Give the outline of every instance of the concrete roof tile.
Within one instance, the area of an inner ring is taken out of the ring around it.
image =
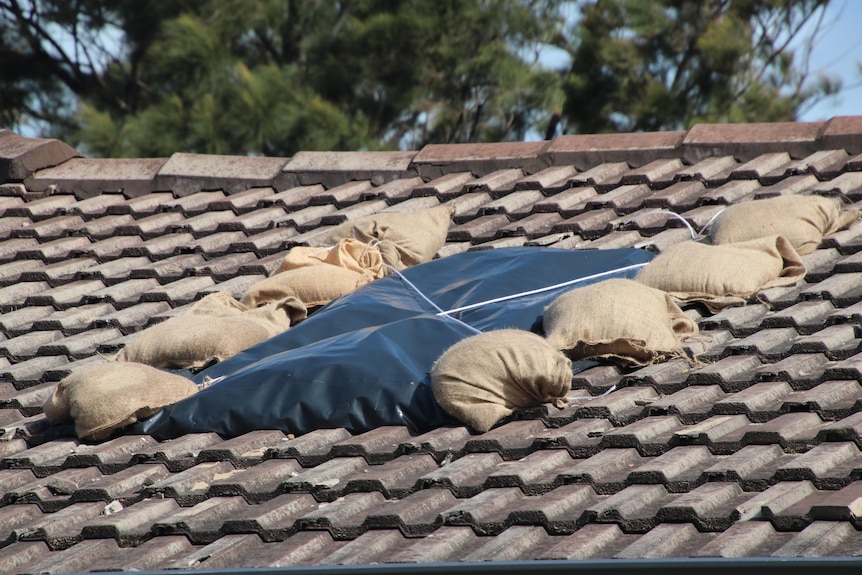
[[[275,187],[281,190],[300,185],[304,186],[318,184],[322,184],[328,188],[354,180],[374,180],[376,186],[397,178],[409,177],[415,174],[411,166],[411,162],[417,154],[412,152],[313,152],[302,151],[296,154],[285,163]]]
[[[610,232],[613,228],[612,222],[619,216],[613,208],[602,208],[600,209],[586,211],[566,219],[561,222],[551,229],[553,233],[565,232],[571,232],[577,234],[583,238],[588,240],[597,239]]]
[[[538,557],[542,559],[573,560],[580,560],[614,556],[621,550],[639,539],[638,535],[624,533],[617,524],[587,524],[569,537],[566,537],[543,552]]]
[[[15,181],[23,181],[34,172],[41,169],[57,165],[80,155],[77,151],[59,140],[23,137],[9,130],[0,130],[0,182]]]
[[[536,213],[502,226],[497,233],[498,237],[522,237],[533,239],[546,235],[548,229],[562,222],[564,218],[558,213],[553,212],[549,213]]]
[[[811,192],[826,195],[842,195],[854,201],[856,201],[862,198],[862,172],[845,172],[834,178],[822,181],[812,188]]]
[[[663,453],[669,449],[669,444],[673,444],[672,438],[688,433],[688,428],[680,419],[674,416],[652,415],[638,420],[623,427],[613,429],[605,433],[602,439],[602,445],[609,447],[632,447],[638,450],[641,454],[653,456]]]
[[[39,170],[27,178],[26,183],[29,189],[39,192],[44,191],[51,187],[59,191],[72,194],[79,199],[93,198],[105,192],[122,194],[127,197],[137,197],[153,191],[153,180],[166,162],[165,158],[137,159],[109,158],[105,159],[73,158],[57,166]]]
[[[785,410],[790,411],[813,411],[819,413],[824,420],[831,419],[838,420],[847,415],[855,409],[859,394],[858,383],[854,381],[844,380],[826,381],[811,389],[798,391],[785,399]]]
[[[600,523],[618,523],[623,531],[628,532],[645,533],[657,526],[658,522],[656,515],[659,510],[674,498],[662,485],[631,485],[589,507],[584,511],[594,521]]]
[[[519,190],[536,189],[543,190],[545,194],[561,191],[570,185],[571,180],[577,172],[576,167],[569,165],[560,165],[558,166],[551,166],[534,174],[527,175],[520,179],[515,185],[514,189]]]
[[[679,148],[687,132],[672,132],[560,136],[551,142],[545,151],[552,164],[557,165],[564,163],[574,165],[580,170],[586,170],[602,163],[625,161],[633,166],[642,166],[656,159],[679,157]]]
[[[519,214],[528,213],[535,202],[544,197],[540,191],[536,190],[528,190],[524,191],[517,191],[509,193],[484,205],[479,211],[479,215],[489,215],[499,213],[503,213],[512,215]]]
[[[428,144],[414,156],[411,166],[425,179],[435,179],[449,173],[470,171],[479,178],[498,170],[512,168],[520,168],[526,173],[535,173],[550,165],[544,156],[548,142],[500,142],[498,143],[468,144]]]
[[[592,187],[574,187],[552,195],[545,199],[540,200],[534,204],[533,210],[536,212],[556,212],[567,218],[581,213],[587,209],[587,201],[598,195],[598,192]]]
[[[800,158],[808,156],[816,150],[816,142],[824,126],[823,122],[784,122],[782,123],[744,124],[705,124],[698,124],[688,130],[682,143],[685,157],[690,161],[696,161],[708,156],[723,155],[733,155],[742,161],[747,161],[755,155],[771,151],[778,147],[782,148],[795,157]]]
[[[64,355],[74,359],[83,359],[96,353],[100,347],[122,337],[122,332],[114,328],[99,328],[93,329],[40,345],[36,352],[41,355]]]
[[[740,521],[722,533],[717,535],[694,553],[694,557],[711,558],[727,558],[751,556],[769,556],[773,551],[786,543],[792,536],[791,534],[777,532],[770,523],[759,521]]]
[[[232,497],[214,496],[191,507],[181,508],[175,503],[151,518],[146,522],[152,529],[162,535],[185,535],[192,542],[199,545],[212,543],[220,538],[223,534],[223,524],[235,514],[248,505],[241,497]]]
[[[222,199],[217,199],[210,202],[208,209],[215,211],[224,211],[229,210],[238,215],[252,211],[260,205],[267,203],[276,193],[275,189],[269,186],[249,188],[243,191],[234,193]]]
[[[772,556],[781,557],[808,557],[854,555],[859,546],[856,538],[858,534],[850,523],[839,523],[828,521],[814,521],[808,526],[774,552]]]
[[[768,363],[756,370],[756,380],[761,381],[786,381],[796,389],[807,389],[819,383],[825,375],[824,369],[833,369],[826,355],[818,353],[811,354],[798,354],[789,356],[773,363]]]
[[[494,214],[475,218],[461,224],[450,227],[447,236],[447,241],[457,242],[462,241],[470,242],[474,244],[493,239],[500,228],[508,224],[509,220],[505,214]]]
[[[494,197],[513,191],[516,183],[523,177],[524,173],[520,168],[509,168],[496,170],[466,184],[465,185],[465,191],[474,192],[488,192]]]
[[[465,185],[477,178],[469,171],[467,172],[454,172],[443,175],[424,184],[416,187],[414,191],[414,196],[435,196],[446,199],[460,195],[463,191]]]
[[[179,197],[186,196],[202,190],[222,190],[227,193],[239,192],[253,187],[270,186],[287,162],[286,158],[237,156],[225,156],[201,154],[175,153],[163,164],[153,179],[152,190],[170,190]]]
[[[498,453],[478,453],[476,454],[467,454],[428,473],[419,479],[420,486],[424,489],[435,487],[447,488],[457,497],[469,497],[481,491],[485,478],[489,472],[497,467],[503,461]]]
[[[687,555],[701,548],[710,539],[708,535],[700,533],[694,526],[687,524],[678,525],[670,524],[660,524],[640,538],[613,555],[618,559],[651,558],[655,559],[678,556],[683,554]]]
[[[479,547],[483,541],[468,527],[451,527],[442,528],[435,533],[433,538],[426,538],[410,540],[406,546],[391,556],[391,562],[417,563],[458,561]]]
[[[857,154],[862,153],[862,139],[860,139],[860,133],[862,133],[862,120],[857,116],[838,116],[831,119],[826,122],[821,134],[821,140],[823,145],[828,149],[833,149],[840,148],[845,150],[850,154]]]

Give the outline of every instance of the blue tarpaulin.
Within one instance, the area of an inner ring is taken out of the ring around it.
[[[509,328],[540,331],[543,309],[564,292],[611,277],[631,277],[655,256],[650,252],[633,248],[604,250],[566,250],[536,247],[521,247],[468,252],[428,262],[373,282],[324,306],[302,323],[194,376],[197,383],[214,380],[212,385],[136,425],[134,431],[165,439],[196,432],[214,432],[229,438],[257,429],[278,429],[297,435],[321,428],[343,427],[356,434],[386,425],[405,425],[416,434],[456,422],[435,403],[428,376],[433,363],[449,346],[479,331]]]

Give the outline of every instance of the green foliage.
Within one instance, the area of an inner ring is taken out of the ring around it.
[[[838,89],[829,78],[811,82],[806,73],[805,53],[795,55],[787,48],[803,34],[802,25],[822,15],[826,0],[423,0],[177,0],[0,0],[0,125],[61,138],[93,156],[166,156],[177,151],[225,154],[289,155],[301,150],[414,149],[430,143],[520,140],[563,133],[674,129],[700,122],[792,120],[803,106]],[[571,63],[555,69],[542,64],[540,53],[549,46],[571,55]]]
[[[572,36],[579,39],[573,51],[573,64],[566,82],[567,104],[564,111],[573,132],[630,131],[686,128],[696,122],[792,121],[804,103],[835,92],[840,85],[829,80],[812,83],[804,72],[808,54],[802,54],[799,63],[791,47],[809,23],[816,34],[828,0],[774,0],[754,1],[706,0],[698,2],[683,0],[602,0],[583,4],[582,16]]]

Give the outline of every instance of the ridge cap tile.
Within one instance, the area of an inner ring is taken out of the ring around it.
[[[500,169],[520,168],[527,175],[538,172],[549,166],[545,152],[551,142],[545,141],[531,142],[456,143],[452,144],[427,144],[414,156],[411,166],[426,180],[433,180],[452,172],[471,172],[479,178]]]
[[[271,186],[283,167],[288,162],[287,158],[255,156],[243,156],[185,153],[178,152],[171,155],[158,170],[152,181],[152,191],[172,191],[175,196],[183,197],[205,190],[220,190],[228,194],[244,191],[250,188],[265,186]]]
[[[81,154],[60,140],[43,138],[34,138],[21,136],[12,131],[3,129],[0,133],[0,184],[12,181],[23,181],[37,170],[58,165],[72,158],[80,157]]]
[[[562,135],[551,141],[544,152],[550,165],[570,164],[583,171],[604,163],[626,161],[631,167],[639,167],[659,158],[679,158],[679,146],[683,143],[687,131],[665,131],[663,132],[644,132],[620,134]]]
[[[286,161],[275,177],[273,185],[280,192],[294,187],[321,184],[328,188],[355,180],[371,180],[373,185],[380,185],[399,178],[415,176],[416,172],[411,163],[417,152],[385,151],[300,151]]]
[[[803,158],[815,151],[820,133],[824,126],[825,122],[777,122],[771,123],[719,124],[696,124],[688,130],[681,144],[684,158],[690,163],[694,163],[706,157],[720,155],[732,155],[741,161],[746,162],[761,154],[777,151],[784,151],[796,158]]]

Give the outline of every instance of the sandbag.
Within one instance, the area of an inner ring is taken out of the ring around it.
[[[77,435],[82,439],[96,441],[106,439],[116,430],[150,416],[162,408],[197,393],[197,387],[191,380],[138,363],[107,362],[78,369],[60,381],[53,395],[45,402],[44,409],[45,415],[55,423],[74,421]]]
[[[680,344],[681,339],[699,332],[696,323],[683,313],[667,293],[628,279],[610,279],[573,290],[556,298],[544,311],[543,326],[548,343],[574,360],[602,357],[640,366],[659,361],[669,357],[685,357]]]
[[[220,291],[205,297],[184,313],[148,328],[126,345],[115,357],[116,361],[141,363],[158,368],[181,369],[198,369],[224,360],[289,328],[291,324],[303,320],[307,314],[305,307],[296,298],[286,297],[253,310]]]
[[[762,289],[791,285],[804,278],[806,269],[800,257],[788,240],[781,236],[772,236],[732,244],[712,245],[689,241],[671,246],[641,270],[636,277],[637,281],[649,286],[666,292],[678,303],[701,302],[713,313],[730,306],[741,305]]]
[[[336,298],[352,292],[359,287],[375,280],[374,276],[333,265],[323,263],[319,265],[301,267],[277,273],[252,285],[243,296],[240,301],[248,307],[254,307],[291,297],[298,299],[308,308],[325,305]]]
[[[516,409],[552,402],[560,408],[564,405],[572,381],[571,361],[563,354],[549,345],[540,335],[516,329],[503,329],[468,337],[448,348],[433,365],[431,371],[431,383],[435,399],[446,412],[480,432],[484,432]]]
[[[343,238],[332,247],[320,247],[298,246],[291,249],[282,261],[277,273],[305,267],[327,264],[334,265],[360,273],[367,273],[378,279],[388,275],[379,247],[351,238]]]
[[[709,235],[711,242],[716,245],[742,242],[754,239],[778,235],[785,237],[791,244],[800,256],[812,253],[822,241],[822,236],[842,229],[860,217],[860,210],[841,210],[839,200],[816,195],[787,195],[731,205],[719,214],[711,225]]]
[[[373,244],[379,242],[378,246],[385,262],[399,270],[430,261],[445,242],[450,221],[455,209],[454,205],[440,206],[413,212],[386,212],[342,223],[333,230],[330,236],[330,242],[335,243],[345,238],[353,238],[360,241]]]

